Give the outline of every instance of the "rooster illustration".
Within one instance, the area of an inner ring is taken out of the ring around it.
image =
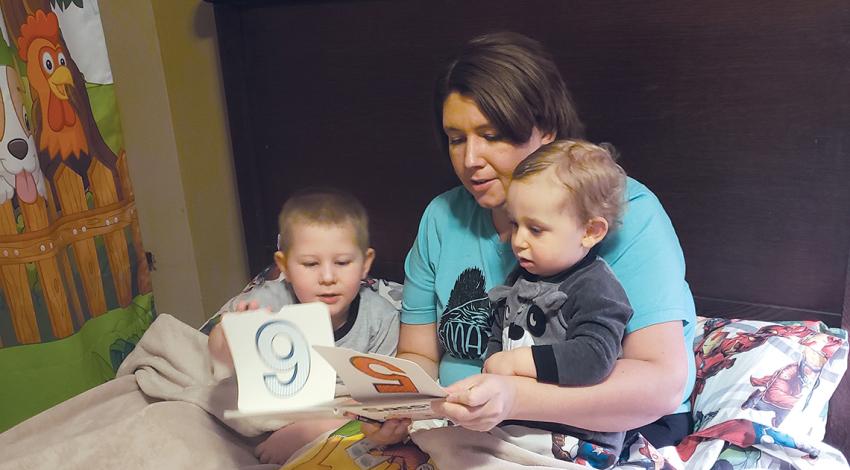
[[[38,143],[40,150],[46,150],[51,159],[60,158],[65,161],[73,156],[80,161],[90,152],[84,128],[70,100],[70,91],[75,85],[69,65],[69,56],[60,44],[58,19],[54,13],[38,10],[21,25],[18,41],[18,51],[20,56],[27,64],[27,72],[41,115],[47,117],[42,121],[47,124],[42,130]]]

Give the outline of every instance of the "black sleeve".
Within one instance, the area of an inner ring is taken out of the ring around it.
[[[568,288],[568,300],[559,312],[562,324],[566,325],[566,340],[550,345],[532,346],[532,352],[539,381],[569,386],[585,386],[600,383],[610,374],[622,350],[622,343],[625,327],[632,314],[625,292],[610,270],[606,269],[595,269],[583,276]]]

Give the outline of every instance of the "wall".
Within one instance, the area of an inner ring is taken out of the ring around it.
[[[99,1],[106,40],[115,81],[129,163],[145,247],[156,257],[153,275],[154,296],[158,312],[172,314],[191,325],[198,325],[244,284],[248,276],[241,222],[233,172],[232,156],[222,88],[212,7],[200,1],[155,0],[151,2],[128,0]]]

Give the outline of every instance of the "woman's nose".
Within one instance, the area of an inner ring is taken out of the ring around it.
[[[464,165],[468,168],[477,168],[483,166],[483,161],[481,153],[483,148],[478,139],[474,137],[469,137],[465,143],[464,152]]]

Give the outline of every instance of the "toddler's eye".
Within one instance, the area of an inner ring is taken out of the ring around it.
[[[542,233],[543,231],[540,227],[532,226],[529,229],[530,232],[536,235]]]
[[[310,262],[302,262],[302,265],[305,267],[314,267],[318,265],[318,262],[308,261]]]
[[[339,266],[346,266],[350,264],[351,264],[351,260],[340,260],[335,263]]]

